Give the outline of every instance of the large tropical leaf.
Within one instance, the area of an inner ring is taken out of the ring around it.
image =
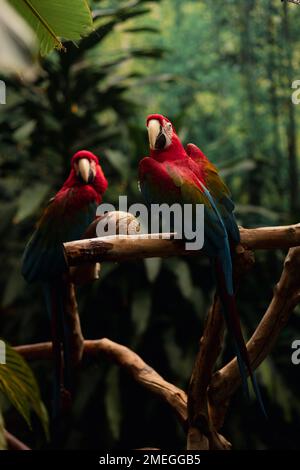
[[[36,213],[36,212],[41,205],[48,193],[50,189],[50,185],[45,183],[36,183],[29,188],[25,188],[19,197],[17,205],[18,209],[13,221],[15,223],[19,223]]]
[[[46,410],[41,400],[39,388],[35,378],[30,368],[19,353],[6,344],[6,364],[0,364],[0,391],[4,394],[23,417],[30,428],[31,426],[31,411],[33,410],[39,418],[48,437],[48,418]]]
[[[4,430],[4,423],[2,414],[0,409],[0,451],[2,450],[6,450],[7,446],[6,447],[6,442]]]
[[[33,60],[36,43],[35,37],[33,32],[29,26],[5,0],[0,0],[1,17],[0,18],[0,67],[2,72],[11,72],[21,74],[27,78],[34,78],[35,72],[33,65]]]
[[[53,48],[64,49],[60,38],[64,38],[68,40],[78,40],[92,29],[92,15],[87,0],[8,0],[30,25],[35,32],[39,40],[40,44],[41,55],[45,55],[50,52]]]
[[[118,440],[120,436],[121,424],[122,417],[121,400],[120,388],[119,377],[119,369],[115,366],[110,369],[107,378],[107,386],[105,398],[105,401],[107,416],[111,432],[114,439]]]

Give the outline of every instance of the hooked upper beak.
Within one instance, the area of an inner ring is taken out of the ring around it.
[[[148,132],[150,148],[153,150],[161,150],[165,147],[166,143],[166,137],[164,133],[161,125],[159,121],[155,119],[153,119],[149,121],[148,126]]]
[[[152,120],[150,120],[148,124],[148,132],[150,148],[153,150],[155,149],[155,145],[157,138],[160,133],[161,126],[158,120],[154,119]]]
[[[87,158],[83,158],[79,160],[78,165],[78,172],[83,181],[83,182],[87,184],[91,182],[93,178],[93,173],[91,167],[90,162]]]

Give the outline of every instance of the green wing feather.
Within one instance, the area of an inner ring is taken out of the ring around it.
[[[72,190],[68,190],[65,197],[61,198],[56,197],[51,199],[42,216],[38,223],[36,228],[24,251],[22,263],[22,274],[28,282],[33,282],[39,280],[45,281],[54,278],[66,269],[62,243],[80,238],[85,230],[95,217],[96,211],[96,202],[91,202],[83,206],[79,210],[74,211],[72,205]]]
[[[148,203],[154,203],[158,204],[167,203],[169,204],[178,203],[182,205],[187,204],[195,205],[200,204],[204,204],[205,228],[205,243],[204,248],[209,256],[215,256],[218,251],[223,247],[224,239],[224,231],[217,216],[211,205],[209,199],[202,189],[197,176],[184,161],[160,163],[151,158],[144,158],[140,164],[140,186],[143,194]]]
[[[213,165],[196,145],[192,144],[188,144],[186,149],[189,156],[201,169],[204,175],[203,182],[213,198],[218,210],[221,215],[227,230],[234,242],[238,244],[240,240],[240,233],[233,213],[234,209],[234,204],[232,200],[230,191],[218,172],[217,168]]]

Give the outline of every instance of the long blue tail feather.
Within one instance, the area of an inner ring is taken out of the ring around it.
[[[251,379],[253,388],[263,414],[267,417],[265,408],[255,375],[252,370],[249,359],[246,345],[242,333],[238,314],[236,306],[233,284],[232,262],[230,245],[226,227],[213,198],[207,188],[200,182],[200,184],[210,203],[223,231],[224,236],[223,241],[223,247],[219,252],[215,262],[215,273],[217,280],[217,285],[218,291],[222,305],[226,323],[234,341],[243,388],[246,396],[249,396],[249,392],[247,378],[247,370]]]
[[[59,418],[64,404],[63,401],[63,394],[66,390],[69,394],[71,388],[70,367],[71,362],[70,357],[70,352],[68,336],[68,329],[64,317],[63,298],[62,279],[61,282],[43,282],[43,289],[47,310],[51,323],[53,350],[54,373],[53,410],[54,418]],[[63,362],[62,359],[62,350],[63,352]]]
[[[234,295],[227,294],[225,278],[222,268],[222,262],[218,257],[215,262],[215,270],[217,281],[217,288],[222,305],[226,323],[231,334],[234,342],[242,383],[245,395],[249,398],[249,392],[247,380],[247,375],[249,374],[255,394],[263,414],[266,418],[267,416],[265,408],[255,374],[252,370],[248,355],[247,348],[242,333],[238,314]]]

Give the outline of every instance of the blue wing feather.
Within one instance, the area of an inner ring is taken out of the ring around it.
[[[66,265],[62,243],[70,241],[80,239],[85,230],[94,219],[96,212],[96,203],[90,203],[85,207],[78,211],[74,217],[70,217],[67,206],[57,212],[57,207],[55,207],[55,201],[52,201],[48,207],[25,249],[22,261],[22,273],[25,279],[30,283],[38,280],[43,281],[47,281],[56,277],[59,273],[63,273],[66,269]]]

